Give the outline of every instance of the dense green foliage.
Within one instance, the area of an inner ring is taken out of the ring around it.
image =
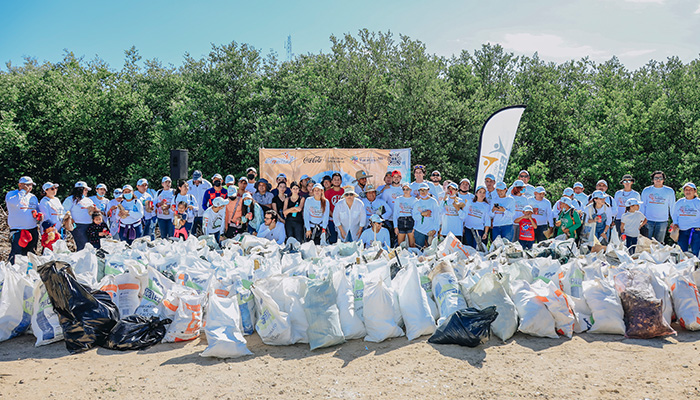
[[[62,62],[41,64],[30,58],[20,67],[9,65],[0,75],[0,188],[3,192],[16,186],[17,177],[30,174],[37,183],[49,180],[63,184],[62,195],[80,178],[92,185],[102,181],[112,188],[145,176],[156,181],[168,172],[169,149],[188,148],[191,169],[199,168],[208,176],[216,172],[240,175],[247,166],[257,165],[258,147],[342,147],[413,148],[413,161],[442,171],[445,178],[474,177],[480,130],[487,117],[503,105],[527,104],[506,176],[510,183],[522,168],[530,169],[533,184],[542,184],[554,193],[580,179],[590,191],[598,178],[607,178],[614,190],[624,172],[638,177],[637,191],[650,183],[649,174],[658,168],[665,171],[673,188],[700,176],[700,58],[684,65],[677,57],[663,62],[652,61],[635,71],[629,71],[615,58],[600,64],[585,59],[558,64],[545,62],[537,57],[518,57],[493,44],[448,59],[428,54],[424,44],[404,36],[360,31],[357,36],[331,37],[331,52],[303,55],[284,63],[245,44],[214,45],[208,57],[198,60],[186,55],[181,67],[165,66],[155,59],[143,62],[135,48],[126,51],[125,66],[117,72],[100,60],[84,61],[67,52]]]

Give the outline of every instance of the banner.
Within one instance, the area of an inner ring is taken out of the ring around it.
[[[259,149],[259,177],[267,179],[273,186],[279,173],[284,173],[287,178],[287,182],[298,181],[303,174],[309,175],[313,181],[320,182],[325,175],[331,175],[335,172],[339,172],[343,179],[343,186],[355,184],[355,172],[362,170],[371,176],[367,182],[377,186],[384,184],[383,178],[387,171],[399,170],[402,175],[402,182],[410,182],[411,149],[267,149]]]
[[[475,186],[484,185],[484,179],[487,174],[493,174],[496,178],[496,183],[503,180],[514,140],[521,117],[525,109],[525,106],[512,106],[501,109],[490,116],[485,123],[483,127],[480,142],[477,174]]]

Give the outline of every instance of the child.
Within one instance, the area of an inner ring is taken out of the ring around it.
[[[518,240],[524,249],[531,249],[533,246],[535,238],[535,229],[537,228],[537,224],[535,220],[532,215],[533,213],[533,209],[531,205],[526,205],[523,209],[523,216],[516,218],[514,221],[514,223],[519,225],[519,238]]]
[[[175,214],[173,219],[174,231],[174,237],[178,238],[182,238],[183,240],[187,240],[188,236],[187,230],[185,226],[188,218],[188,212],[187,214],[188,204],[184,201],[180,201],[177,206],[177,210]]]
[[[109,236],[110,234],[107,224],[103,221],[103,217],[101,211],[96,211],[91,214],[92,218],[92,223],[88,226],[87,230],[88,240],[91,245],[96,249],[100,249],[100,239]]]
[[[41,239],[41,243],[42,247],[53,251],[53,245],[60,237],[59,233],[56,231],[55,226],[51,224],[51,221],[47,220],[42,223],[43,233]]]
[[[646,224],[647,220],[643,214],[639,211],[640,205],[644,203],[635,198],[630,198],[625,202],[626,212],[622,215],[620,228],[622,233],[626,236],[625,243],[630,254],[634,254],[635,250],[631,249],[631,247],[637,244],[638,239],[640,232],[640,228]]]
[[[225,228],[225,208],[229,201],[229,200],[222,197],[215,197],[212,202],[212,206],[206,209],[203,216],[203,231],[205,235],[214,235],[218,244],[220,241],[220,236]]]

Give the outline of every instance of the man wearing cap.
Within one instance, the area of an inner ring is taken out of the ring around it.
[[[415,245],[420,249],[430,245],[432,241],[437,234],[440,228],[440,207],[436,198],[431,196],[429,183],[424,182],[419,185],[419,196],[412,210],[412,215],[414,222],[414,229]]]
[[[581,204],[582,208],[586,206],[588,202],[588,195],[584,193],[584,187],[582,183],[580,182],[575,182],[572,189],[574,193],[574,199],[578,200]]]
[[[92,221],[91,213],[98,210],[94,203],[87,195],[91,188],[83,181],[78,181],[74,186],[72,194],[64,200],[63,207],[66,212],[70,212],[75,225],[72,234],[76,247],[77,251],[82,250],[88,241],[87,230]]]
[[[300,179],[299,182],[299,188],[300,186],[299,194],[302,198],[306,198],[310,196],[311,187],[309,187],[309,183],[311,179],[307,174],[303,174]]]
[[[328,223],[328,244],[335,244],[338,238],[338,233],[334,219],[334,213],[336,204],[341,200],[345,192],[341,187],[342,181],[342,175],[336,172],[332,174],[331,183],[331,188],[326,190],[324,194],[330,205],[330,215]]]
[[[552,209],[551,202],[545,198],[546,192],[543,186],[539,186],[534,189],[534,197],[530,199],[529,205],[532,207],[532,215],[536,222],[537,226],[535,229],[535,241],[538,242],[546,240],[545,231],[554,226],[554,216]]]
[[[684,252],[690,250],[695,256],[700,256],[700,200],[697,196],[697,188],[695,184],[691,182],[687,182],[682,188],[684,196],[675,203],[672,215],[673,224],[671,228],[679,230],[678,239],[678,244]]]
[[[119,219],[119,236],[122,241],[126,241],[130,246],[136,238],[141,236],[142,222],[144,215],[144,210],[142,202],[136,198],[131,185],[125,185],[122,189],[123,200],[120,204]]]
[[[248,183],[246,189],[249,193],[253,194],[256,192],[257,188],[256,182],[257,172],[256,168],[252,167],[249,167],[246,171],[246,176]]]
[[[474,196],[475,195],[469,192],[471,185],[470,179],[464,178],[459,182],[459,186],[458,194],[459,198],[463,200],[466,203],[473,200]]]
[[[489,204],[493,204],[493,199],[498,196],[496,190],[495,191],[496,179],[493,174],[486,174],[484,181],[484,185],[486,189],[486,199]]]
[[[365,187],[366,198],[362,200],[364,202],[366,213],[368,220],[371,216],[376,214],[383,218],[381,220],[386,220],[390,218],[393,210],[391,206],[385,201],[377,197],[377,192],[375,187],[371,184],[367,184]]]
[[[205,235],[213,235],[218,244],[220,241],[220,235],[224,232],[225,226],[224,219],[225,221],[225,207],[230,201],[224,197],[216,197],[212,199],[210,207],[208,207],[203,216],[203,230]]]
[[[392,183],[392,171],[387,171],[383,179],[384,179],[384,184],[378,186],[377,189],[377,196],[382,197],[385,190],[391,187]]]
[[[123,199],[122,194],[122,188],[116,188],[113,192],[113,199],[109,201],[109,202],[106,208],[107,210],[107,216],[108,224],[110,228],[110,235],[114,238],[118,238],[119,232],[119,214],[118,207]]]
[[[608,186],[607,181],[606,181],[602,179],[596,183],[596,190],[602,192],[604,197],[602,198],[604,199],[606,204],[612,209],[613,209],[614,201],[613,197],[606,193],[608,188]],[[588,197],[588,203],[589,203],[594,200],[593,199],[592,194]]]
[[[226,199],[228,196],[228,192],[223,186],[223,177],[218,173],[212,176],[212,188],[208,189],[204,194],[202,202],[202,206],[205,210],[213,204],[213,200],[220,197]]]
[[[278,175],[276,179],[276,183],[275,188],[271,190],[272,195],[273,193],[273,198],[279,194],[279,190],[277,188],[280,182],[284,182],[285,184],[285,190],[284,192],[286,196],[287,197],[291,195],[291,191],[287,184],[287,178],[285,174],[283,173],[278,174]]]
[[[57,196],[56,198],[57,189],[59,185],[51,182],[47,182],[41,187],[45,194],[39,203],[39,209],[44,217],[44,221],[50,221],[52,226],[56,229],[57,232],[61,230],[65,211],[61,202]]]
[[[642,204],[640,211],[644,214],[648,221],[647,226],[647,237],[656,239],[659,243],[663,244],[668,226],[668,220],[673,211],[676,197],[673,189],[664,185],[666,176],[664,172],[660,171],[655,171],[651,176],[653,184],[643,189],[641,196]]]
[[[445,195],[443,187],[440,183],[441,179],[441,174],[437,169],[431,173],[429,185],[430,185],[430,192],[433,197],[437,200],[442,199]]]
[[[491,204],[491,217],[493,221],[492,236],[494,240],[499,236],[510,241],[514,241],[514,225],[513,225],[515,210],[515,203],[513,198],[507,195],[507,186],[503,181],[496,183],[495,188],[497,195],[493,197]]]
[[[140,232],[140,236],[148,236],[153,240],[155,239],[154,232],[157,221],[155,206],[156,200],[156,196],[151,193],[147,179],[142,178],[137,181],[137,189],[134,195],[138,201],[142,204],[143,220]]]
[[[333,219],[339,235],[339,239],[343,242],[350,242],[359,240],[362,231],[366,224],[366,216],[364,204],[357,196],[352,187],[350,186],[345,188],[342,200],[337,202],[333,212]]]
[[[173,219],[174,211],[173,207],[174,203],[173,199],[172,182],[170,177],[166,176],[161,179],[162,189],[157,192],[156,205],[157,222],[161,238],[168,238],[173,236],[174,232]]]
[[[352,183],[356,183],[354,190],[362,200],[365,198],[365,188],[367,184],[367,179],[373,177],[373,175],[368,175],[364,170],[360,170],[355,173],[355,179]]]
[[[96,194],[90,198],[96,206],[99,211],[103,214],[103,217],[106,221],[106,216],[107,204],[109,203],[109,199],[106,197],[107,187],[104,183],[100,183],[95,187]]]
[[[419,189],[421,184],[425,182],[424,179],[425,175],[426,167],[422,165],[415,165],[413,170],[415,181],[410,184],[411,190],[411,194],[414,198],[418,198],[419,194]]]
[[[575,198],[575,194],[572,188],[567,188],[564,189],[562,196],[571,199],[573,208],[579,211],[584,211],[585,205],[580,202]],[[561,211],[561,200],[557,200],[552,208],[552,213],[554,216],[558,215]],[[586,197],[586,202],[588,201]]]
[[[278,221],[278,216],[276,211],[272,210],[267,210],[264,215],[264,223],[259,229],[257,236],[270,240],[274,241],[280,245],[284,244],[286,239],[286,235],[285,228],[283,223]]]
[[[392,173],[392,182],[391,186],[386,188],[382,194],[382,198],[389,206],[393,211],[394,204],[397,198],[402,196],[403,194],[401,182],[402,178],[401,172],[395,169]]]
[[[35,253],[36,246],[39,239],[38,222],[40,216],[39,211],[39,204],[37,198],[31,192],[35,183],[29,176],[24,176],[19,179],[18,188],[7,193],[5,199],[8,212],[8,223],[10,230],[9,234],[11,245],[8,261],[14,263],[16,254],[26,255],[30,252]]]
[[[632,189],[632,186],[635,181],[631,174],[626,174],[621,178],[620,184],[623,185],[623,189],[617,191],[614,196],[614,201],[615,207],[612,208],[615,212],[615,225],[619,236],[622,236],[621,227],[621,219],[626,210],[625,204],[631,197],[641,201],[641,195],[636,191]]]
[[[193,174],[192,179],[187,182],[189,187],[189,193],[194,196],[198,204],[203,204],[204,195],[212,186],[210,182],[205,179],[203,179],[201,171],[195,170]],[[195,216],[191,230],[191,234],[197,236],[201,234],[197,232],[203,233],[202,227],[204,210],[199,206],[194,214]],[[248,181],[246,179],[246,186]]]
[[[369,219],[370,223],[369,229],[364,230],[360,237],[361,242],[363,243],[364,247],[371,247],[374,242],[379,242],[382,248],[387,249],[390,247],[390,237],[389,232],[382,224],[383,220],[378,214],[372,214]]]
[[[521,170],[518,175],[518,179],[514,182],[521,181],[523,184],[521,190],[526,197],[530,197],[534,196],[534,185],[529,184],[530,176],[529,172],[525,170]],[[512,185],[508,190],[508,194],[512,196],[513,195],[512,190],[516,185]]]

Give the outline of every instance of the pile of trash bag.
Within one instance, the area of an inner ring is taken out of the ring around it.
[[[586,332],[624,335],[631,338],[649,338],[676,334],[670,323],[677,322],[682,329],[700,330],[699,259],[674,247],[664,246],[652,241],[631,257],[621,244],[598,248],[598,252],[580,251],[573,241],[560,237],[541,242],[528,250],[500,238],[479,251],[461,244],[452,234],[423,250],[363,248],[358,242],[316,246],[313,242],[281,246],[272,241],[245,234],[218,244],[210,237],[190,237],[185,241],[138,239],[131,245],[103,238],[99,252],[90,246],[73,254],[61,240],[41,255],[17,256],[14,265],[0,262],[0,342],[31,331],[38,346],[64,340],[69,352],[84,351],[97,345],[118,350],[141,349],[162,342],[179,342],[205,338],[208,346],[201,356],[228,358],[250,355],[245,336],[257,333],[266,345],[280,346],[304,343],[312,350],[337,345],[356,338],[375,343],[405,335],[410,340],[429,335],[431,343],[452,343],[469,346],[482,344],[492,335],[505,342],[518,331],[530,336],[558,338]]]

